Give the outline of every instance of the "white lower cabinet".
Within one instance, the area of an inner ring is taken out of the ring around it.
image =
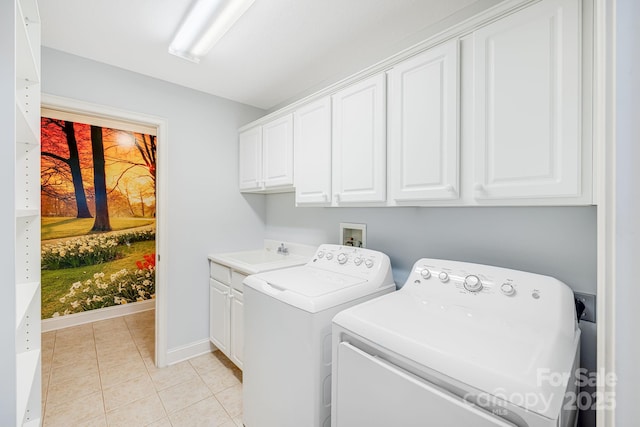
[[[243,366],[244,342],[244,324],[243,320],[244,312],[243,293],[232,288],[230,298],[230,334],[233,338],[230,342],[230,358],[241,370]]]
[[[210,261],[210,341],[232,361],[237,366],[242,370],[243,360],[244,337],[243,328],[243,304],[242,281],[246,278],[245,274],[234,270],[226,266]]]
[[[210,279],[210,340],[219,350],[226,354],[229,354],[230,328],[230,307],[229,302],[230,286],[224,284],[214,279]]]

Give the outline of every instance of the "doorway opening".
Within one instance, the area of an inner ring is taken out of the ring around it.
[[[163,153],[166,148],[166,123],[164,119],[43,94],[42,105],[41,186],[42,213],[42,333],[103,321],[133,315],[153,324],[152,338],[146,337],[143,344],[150,352],[155,366],[166,366],[166,326],[163,300],[164,266],[158,262],[165,248],[166,230],[163,208],[166,204],[164,181]]]

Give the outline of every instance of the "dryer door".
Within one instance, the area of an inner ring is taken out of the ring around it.
[[[479,427],[514,427],[515,425],[453,395],[379,358],[372,356],[345,342],[341,342],[338,347],[337,358],[337,369],[335,393],[332,404],[334,427],[386,427],[390,426],[419,427],[429,426],[448,427],[470,426]]]

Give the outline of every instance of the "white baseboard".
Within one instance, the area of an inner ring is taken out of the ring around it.
[[[167,358],[166,360],[168,365],[172,365],[192,358],[197,356],[217,350],[217,347],[211,343],[212,342],[208,339],[203,340],[192,343],[173,349],[167,350]]]
[[[155,309],[156,299],[143,301],[122,305],[114,306],[53,318],[43,319],[41,323],[41,328],[42,332],[47,332],[60,329],[112,318],[119,317],[139,312]]]

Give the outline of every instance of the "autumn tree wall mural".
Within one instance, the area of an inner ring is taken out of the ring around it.
[[[117,305],[139,302],[155,297],[155,267],[156,139],[154,135],[42,117],[41,130],[42,269],[42,319],[49,318]]]

